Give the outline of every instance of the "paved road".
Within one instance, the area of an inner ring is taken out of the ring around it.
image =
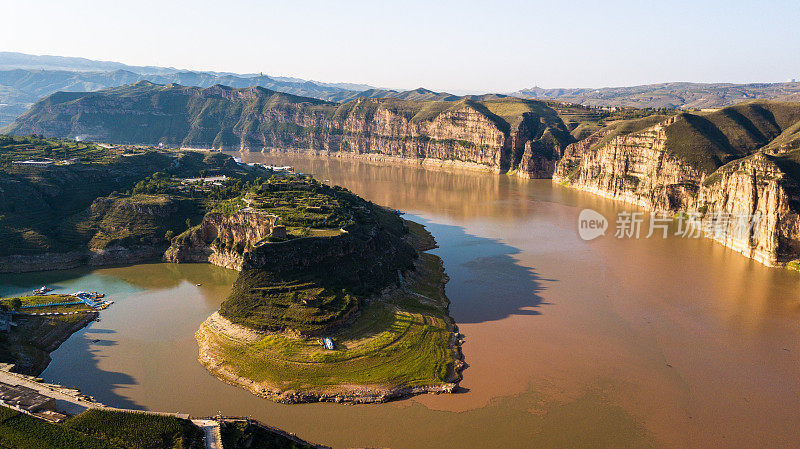
[[[192,422],[203,430],[205,435],[206,449],[223,449],[223,446],[221,438],[221,434],[220,423],[215,420],[201,420],[192,420]]]

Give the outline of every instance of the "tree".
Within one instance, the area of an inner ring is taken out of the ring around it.
[[[164,237],[167,241],[171,241],[172,240],[174,236],[174,232],[171,230],[167,230]]]
[[[190,228],[191,228],[191,221],[188,217],[185,221],[187,229]]]
[[[10,304],[13,310],[17,311],[21,309],[22,307],[22,300],[19,298],[13,298],[10,302]]]

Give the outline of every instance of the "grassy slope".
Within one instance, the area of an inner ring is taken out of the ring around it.
[[[753,101],[725,108],[715,112],[695,114],[691,113],[682,113],[677,121],[666,129],[667,136],[666,149],[696,167],[708,173],[733,160],[749,155],[767,145],[776,138],[782,137],[788,140],[793,140],[790,135],[797,132],[800,119],[800,103],[783,103],[764,101]],[[789,134],[783,134],[788,130]]]
[[[223,174],[230,176],[255,177],[245,172],[229,156],[217,153],[184,152],[175,157],[151,150],[137,156],[127,157],[90,148],[80,154],[86,161],[71,165],[20,168],[0,164],[0,242],[0,256],[15,254],[33,254],[47,252],[64,252],[91,248],[100,249],[116,244],[129,245],[167,244],[164,238],[167,229],[180,234],[185,228],[185,218],[195,222],[202,216],[204,206],[195,200],[172,195],[137,195],[111,194],[129,190],[138,182],[158,172],[165,172],[165,176],[195,177],[205,172],[208,176]],[[39,155],[45,146],[64,147],[80,145],[73,141],[60,141],[52,139],[6,138],[0,137],[0,156],[5,155],[14,160]],[[105,200],[90,208],[95,200],[107,196]],[[21,148],[19,142],[26,142],[26,149]],[[59,155],[62,150],[54,149]]]
[[[657,114],[629,120],[618,120],[607,123],[601,128],[602,138],[593,144],[591,148],[596,149],[606,144],[615,138],[638,132],[655,125],[665,120],[668,116]]]
[[[20,136],[0,135],[0,166],[7,166],[11,161],[41,158],[49,158],[60,160],[76,158],[82,161],[100,162],[108,160],[118,153],[114,150],[109,149],[90,143],[64,139],[49,139],[32,136]]]
[[[525,113],[539,115],[551,126],[563,126],[556,112],[544,102],[511,98],[480,100],[463,99],[456,101],[383,99],[361,98],[339,105],[318,100],[279,93],[260,88],[235,89],[218,85],[204,89],[174,85],[161,86],[146,82],[139,83],[90,93],[57,93],[40,101],[8,128],[6,132],[19,133],[42,132],[51,135],[68,135],[75,132],[73,126],[78,124],[80,129],[104,130],[109,140],[126,143],[164,144],[203,147],[209,146],[234,148],[243,143],[255,149],[263,145],[262,138],[269,145],[299,146],[321,136],[323,124],[328,119],[342,120],[348,117],[370,120],[380,109],[390,110],[413,122],[429,121],[446,112],[469,106],[483,114],[505,132],[516,129]],[[275,116],[302,116],[306,117],[303,122],[269,119]],[[245,142],[238,142],[241,135],[256,140]],[[330,129],[324,132],[336,133],[342,130]],[[130,109],[147,113],[131,114]]]
[[[21,449],[203,449],[202,431],[188,421],[170,417],[109,411],[90,410],[61,424],[48,423],[5,407],[0,406],[0,447]]]
[[[305,333],[319,332],[340,320],[355,309],[366,295],[376,293],[397,280],[397,270],[410,267],[414,250],[401,239],[405,232],[402,221],[397,215],[365,201],[342,189],[329,187],[310,180],[301,182],[290,180],[266,184],[255,194],[253,204],[266,211],[278,214],[287,226],[311,228],[347,228],[348,234],[279,243],[269,243],[253,251],[253,260],[265,256],[270,262],[245,268],[240,274],[230,296],[221,306],[220,313],[235,323],[261,330],[280,330],[288,328]],[[307,205],[313,205],[315,210],[309,211]]]
[[[165,237],[167,230],[176,234],[181,232],[186,228],[185,221],[187,217],[192,222],[198,222],[203,214],[203,207],[199,200],[171,195],[134,194],[121,196],[113,195],[95,205],[103,207],[93,207],[66,220],[62,227],[62,239],[94,249],[102,249],[116,245],[127,246],[169,244]]]
[[[218,334],[212,336],[214,350],[223,363],[239,375],[258,382],[265,382],[282,391],[299,390],[323,391],[343,385],[373,385],[396,386],[437,385],[444,383],[452,373],[454,356],[449,345],[451,330],[447,315],[447,300],[444,294],[444,273],[440,260],[435,256],[423,253],[417,263],[417,270],[406,282],[407,291],[398,290],[380,300],[368,303],[355,321],[346,327],[326,334],[336,341],[337,350],[331,351],[324,349],[319,338],[298,336],[290,333],[267,335],[258,341],[249,343]],[[416,238],[422,241],[430,239]]]

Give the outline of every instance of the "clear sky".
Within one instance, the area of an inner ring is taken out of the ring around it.
[[[527,87],[603,87],[671,81],[726,82],[783,81],[800,77],[800,8],[796,1],[697,0],[693,1],[511,1],[419,1],[362,1],[146,0],[126,1],[104,0],[1,0],[0,50],[112,60],[135,65],[157,65],[191,69],[295,76],[309,79],[366,83],[382,87],[405,88],[423,87],[447,91],[505,92]]]

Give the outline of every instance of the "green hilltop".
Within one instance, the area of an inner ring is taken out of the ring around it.
[[[753,101],[723,108],[717,111],[701,113],[681,113],[675,122],[666,128],[667,137],[666,149],[682,158],[694,166],[708,173],[731,161],[751,154],[762,149],[786,151],[800,147],[800,103],[764,101]]]

